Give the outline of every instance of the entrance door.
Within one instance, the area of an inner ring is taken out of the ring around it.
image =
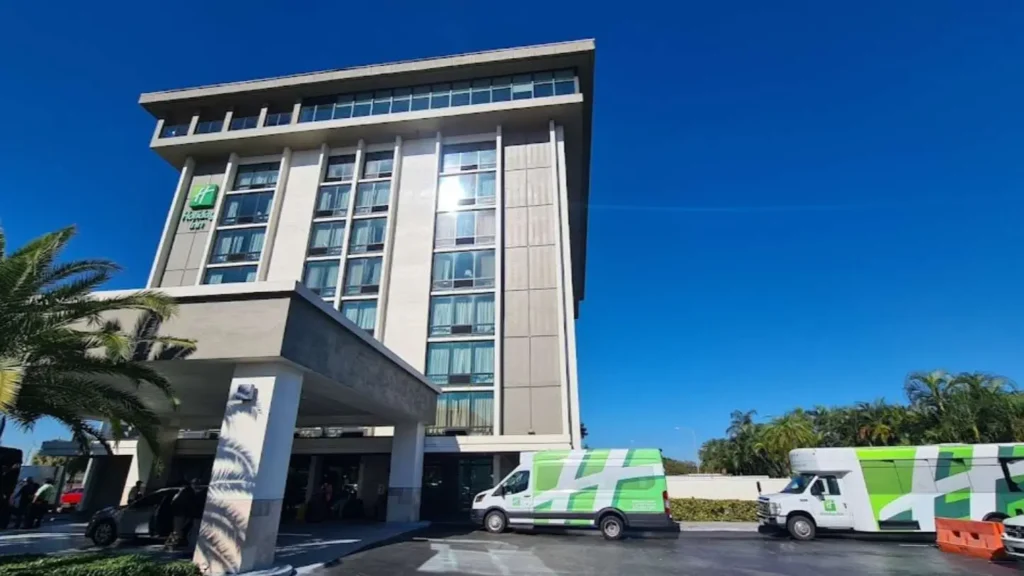
[[[530,489],[531,475],[529,470],[520,470],[511,476],[498,488],[504,502],[503,506],[510,522],[514,524],[534,524],[532,490]]]
[[[811,505],[815,507],[815,515],[819,526],[824,528],[841,529],[848,529],[853,527],[853,520],[847,505],[841,486],[841,479],[833,475],[820,475],[811,486],[810,493],[812,497]]]

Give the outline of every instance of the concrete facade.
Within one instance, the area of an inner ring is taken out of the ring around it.
[[[181,409],[166,413],[166,430],[218,430],[216,440],[178,438],[174,457],[213,456],[210,495],[195,561],[211,574],[263,567],[285,496],[289,458],[309,453],[307,498],[328,466],[348,476],[349,455],[359,457],[356,492],[369,512],[371,500],[386,500],[387,521],[414,521],[438,484],[471,495],[480,482],[497,482],[523,451],[577,448],[581,446],[574,322],[584,290],[594,43],[582,41],[147,94],[139,101],[157,122],[150,146],[180,172],[147,287],[165,290],[181,302],[180,313],[161,328],[166,334],[198,340],[198,349],[189,359],[160,365],[182,395]],[[295,427],[361,426],[360,438],[296,438]],[[226,111],[221,131],[200,130],[208,110]],[[250,452],[244,478],[237,478],[239,446]],[[234,129],[231,118],[252,115],[253,125]],[[134,462],[140,479],[148,466],[141,451]],[[445,482],[423,483],[426,469]]]

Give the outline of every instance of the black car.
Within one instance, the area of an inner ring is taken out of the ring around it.
[[[144,496],[130,505],[104,508],[95,513],[89,523],[85,535],[98,546],[109,546],[119,538],[131,539],[142,538],[153,538],[166,539],[173,530],[173,513],[171,502],[182,486],[157,490]],[[207,495],[207,487],[201,487],[196,490],[200,504],[196,509],[201,511]]]

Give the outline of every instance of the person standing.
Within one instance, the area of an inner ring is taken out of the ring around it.
[[[140,481],[136,481],[134,485],[129,492],[128,497],[128,504],[131,505],[141,497],[143,496],[143,483]]]
[[[14,498],[15,515],[14,524],[14,528],[30,528],[31,516],[30,512],[35,492],[39,487],[31,477],[27,477],[24,481],[21,486],[16,492]]]
[[[171,505],[173,516],[173,530],[165,544],[165,548],[176,549],[184,548],[188,543],[188,534],[194,521],[195,511],[198,505],[198,496],[197,491],[198,479],[192,479],[171,499]]]
[[[48,477],[41,486],[36,491],[33,499],[32,510],[32,521],[31,528],[39,528],[45,515],[48,511],[52,510],[56,502],[56,488],[54,485],[54,479]]]

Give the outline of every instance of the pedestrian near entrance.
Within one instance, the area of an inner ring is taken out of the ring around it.
[[[143,484],[141,481],[136,481],[135,485],[130,489],[128,496],[128,504],[131,505],[132,504],[144,495]]]
[[[13,516],[13,528],[28,528],[29,526],[31,504],[39,485],[35,483],[33,479],[30,477],[25,479],[15,491],[12,498]]]
[[[188,483],[171,499],[171,505],[173,516],[173,529],[165,545],[166,548],[179,549],[188,546],[188,535],[194,521],[198,504],[198,496],[197,492],[198,480],[194,478]]]
[[[31,513],[31,528],[39,528],[46,513],[54,508],[56,501],[56,488],[54,485],[54,479],[48,477],[41,486],[36,491],[33,499]]]

